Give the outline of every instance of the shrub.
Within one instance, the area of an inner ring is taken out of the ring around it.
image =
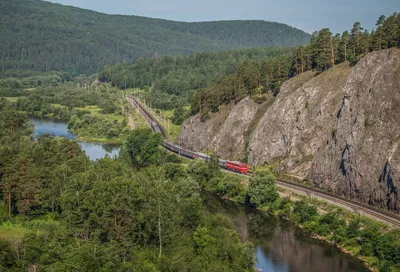
[[[260,206],[264,204],[269,204],[273,203],[278,199],[278,195],[277,188],[275,182],[276,178],[268,169],[263,171],[256,171],[251,177],[249,183],[248,192],[249,202],[256,206]]]
[[[317,208],[314,206],[305,202],[306,201],[296,201],[294,204],[293,211],[296,216],[296,218],[295,218],[298,223],[302,223],[313,220],[318,215]]]

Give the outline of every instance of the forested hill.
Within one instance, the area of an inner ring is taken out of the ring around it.
[[[87,10],[36,0],[0,0],[0,36],[2,41],[0,45],[0,69],[28,69],[41,71],[58,70],[80,73],[89,73],[96,72],[100,67],[128,61],[134,61],[141,57],[187,54],[203,51],[215,51],[249,47],[284,46],[291,46],[309,43],[311,36],[302,31],[283,24],[263,21],[230,21],[187,23],[133,16],[109,15]]]

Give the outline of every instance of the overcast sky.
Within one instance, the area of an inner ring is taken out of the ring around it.
[[[379,15],[390,15],[394,12],[400,12],[400,0],[277,0],[154,0],[50,0],[50,2],[59,3],[98,11],[110,14],[136,15],[182,21],[201,21],[247,19],[257,19],[285,23],[311,33],[324,27],[328,27],[335,33],[350,29],[355,21],[359,21],[368,30],[373,29]]]

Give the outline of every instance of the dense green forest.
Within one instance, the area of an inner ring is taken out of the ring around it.
[[[279,89],[282,83],[294,76],[310,70],[320,73],[337,64],[347,61],[353,65],[369,52],[393,47],[400,46],[400,15],[395,13],[388,17],[381,16],[376,24],[377,29],[371,32],[363,29],[360,23],[355,23],[351,31],[333,35],[330,30],[326,28],[313,33],[310,43],[306,46],[301,46],[294,48],[273,48],[234,50],[225,52],[209,53],[201,53],[187,57],[165,57],[145,60],[141,59],[134,64],[124,63],[100,69],[99,76],[102,81],[110,81],[116,86],[122,89],[133,87],[142,88],[149,91],[144,93],[143,97],[155,107],[168,109],[182,107],[189,99],[192,103],[192,114],[200,112],[204,121],[211,112],[218,111],[219,106],[224,103],[237,102],[249,95],[257,102],[262,102],[279,93]]]
[[[369,52],[400,46],[400,14],[395,13],[387,18],[381,16],[376,23],[377,29],[371,32],[364,30],[359,22],[356,22],[350,32],[346,31],[341,35],[339,34],[333,35],[327,27],[313,34],[310,44],[306,46],[301,46],[294,49],[291,55],[283,55],[271,60],[247,61],[240,66],[235,74],[220,78],[217,82],[200,90],[195,96],[192,101],[192,114],[196,113],[200,113],[203,120],[208,118],[210,112],[216,112],[221,104],[227,104],[233,102],[237,102],[247,96],[251,96],[256,101],[261,102],[267,100],[271,94],[276,96],[282,83],[293,76],[312,70],[321,73],[337,64],[348,61],[352,66],[356,63]]]
[[[86,157],[76,142],[61,138],[54,138],[44,135],[36,141],[32,141],[32,128],[25,112],[16,110],[15,104],[0,97],[0,199],[5,200],[0,202],[0,271],[253,271],[254,261],[254,249],[251,243],[241,243],[237,234],[232,228],[230,220],[221,215],[209,215],[203,206],[199,191],[200,187],[194,176],[179,165],[180,159],[172,154],[164,154],[159,148],[160,136],[147,129],[134,131],[124,145],[122,159],[107,158],[92,162]]]
[[[234,74],[244,62],[251,60],[255,61],[260,60],[272,60],[278,57],[292,52],[294,48],[288,47],[267,47],[269,48],[249,49],[237,49],[228,51],[214,52],[206,52],[195,54],[188,56],[166,57],[146,59],[139,59],[135,64],[124,63],[101,68],[99,72],[99,77],[101,81],[110,82],[121,89],[132,88],[141,88],[146,90],[143,97],[155,107],[163,109],[172,109],[189,103],[196,90],[209,86],[219,78],[223,76]]]
[[[311,36],[302,31],[283,24],[263,21],[229,21],[192,23],[178,22],[134,16],[109,15],[87,10],[36,0],[0,0],[0,37],[7,37],[0,43],[0,70],[10,69],[47,71],[54,70],[88,74],[96,72],[102,66],[120,63],[127,61],[131,62],[143,57],[148,57],[170,55],[186,55],[203,51],[210,51],[229,50],[235,48],[243,48],[273,46],[294,46],[308,43]]]

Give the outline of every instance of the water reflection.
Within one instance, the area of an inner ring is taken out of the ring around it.
[[[68,131],[67,124],[59,122],[54,122],[50,120],[34,119],[29,119],[34,126],[34,138],[36,139],[44,134],[48,134],[54,136],[64,137],[70,139],[75,139],[76,137],[75,135]],[[106,144],[101,144],[88,142],[84,142],[78,141],[81,147],[86,153],[90,160],[95,160],[103,158],[107,155],[112,158],[117,157],[119,153],[120,149],[118,145]]]
[[[278,217],[259,212],[252,208],[244,205],[240,205],[205,193],[203,197],[206,206],[211,213],[222,213],[230,217],[236,230],[243,241],[250,241],[256,246],[257,268],[261,268],[263,272],[269,271],[274,272],[302,272],[306,271],[313,272],[348,272],[365,272],[369,270],[364,267],[360,261],[345,254],[341,253],[338,249],[323,242],[310,238],[309,234],[303,231],[291,223]]]

